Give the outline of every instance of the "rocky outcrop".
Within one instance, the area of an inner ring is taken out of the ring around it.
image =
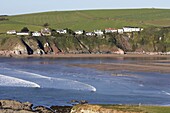
[[[44,50],[40,49],[36,49],[38,50],[33,51],[33,54],[40,55],[45,54]]]
[[[57,54],[61,52],[61,51],[58,47],[57,48],[55,44],[52,44],[51,47],[53,51],[54,54]]]
[[[23,42],[27,48],[28,54],[41,54],[39,55],[45,54],[44,50],[43,49],[45,48],[42,48],[41,43],[41,42],[35,39],[30,37],[31,38],[25,38],[21,39],[23,40]]]
[[[119,48],[115,51],[112,52],[116,54],[121,54],[121,55],[126,53],[121,49]]]
[[[23,103],[18,101],[12,100],[0,100],[0,113],[32,113],[33,112],[32,109],[33,104],[32,104],[28,102]]]
[[[97,105],[91,105],[86,104],[82,105],[77,105],[72,108],[71,113],[144,113],[140,111],[138,112],[131,111],[127,111],[125,110],[126,111],[121,110],[117,110],[112,108],[107,108]]]
[[[36,106],[35,108],[34,106],[34,111],[40,113],[54,113],[54,111],[53,111],[49,108],[42,106]]]
[[[100,37],[94,37],[97,42],[93,42],[93,39],[91,38],[85,37],[89,39],[87,39],[78,37],[71,37],[73,36],[68,37],[64,37],[64,36],[60,38],[55,37],[51,38],[43,37],[36,37],[27,36],[23,37],[17,37],[5,38],[2,40],[0,40],[0,49],[0,55],[3,56],[13,56],[27,54],[25,55],[30,55],[34,54],[34,55],[53,54],[65,53],[78,54],[93,54],[97,53],[106,54],[110,53],[123,54],[123,50],[118,48],[114,45],[115,46],[108,45],[107,39],[102,39],[104,43],[100,43]],[[117,51],[112,51],[113,49],[113,48]],[[93,43],[95,44],[91,44],[91,40]]]
[[[27,54],[28,53],[26,47],[25,46],[21,44],[18,44],[13,48],[14,54],[18,55],[23,54]]]
[[[12,57],[13,53],[14,54],[16,53],[14,51],[4,50],[2,51],[0,51],[0,56],[3,56]],[[17,54],[18,54],[18,53],[17,52]]]
[[[0,109],[0,113],[36,113],[32,111],[21,110],[17,110],[7,109]]]
[[[47,54],[57,54],[61,52],[61,51],[58,47],[57,48],[55,44],[51,42],[52,43],[46,42],[43,47],[44,47],[44,52]]]
[[[13,100],[0,100],[0,113],[146,113],[138,106],[134,107],[136,106],[120,105],[109,105],[105,106],[99,105],[95,105],[85,104],[88,102],[83,100],[81,101],[72,100],[71,102],[78,102],[83,104],[79,104],[72,106],[51,106],[50,108],[43,106],[35,106],[33,109],[32,106],[34,105],[28,102],[21,102]]]
[[[46,54],[50,54],[52,51],[52,49],[49,43],[47,41],[44,45],[44,50]]]
[[[72,106],[51,106],[50,108],[56,113],[70,113],[72,108]]]
[[[125,34],[118,34],[116,35],[108,35],[107,34],[105,38],[99,37],[95,37],[71,36],[61,36],[51,37],[39,37],[23,36],[25,37],[14,36],[5,38],[5,37],[0,39],[0,56],[7,56],[9,57],[21,55],[33,55],[31,54],[38,55],[49,54],[53,54],[53,55],[62,53],[77,54],[123,54],[127,53],[127,54],[131,52],[136,53],[152,55],[156,54],[157,55],[169,55],[170,53],[162,51],[164,52],[155,51],[153,47],[150,45],[140,45],[136,43],[135,43]]]

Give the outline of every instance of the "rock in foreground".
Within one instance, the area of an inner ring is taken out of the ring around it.
[[[55,112],[58,113],[70,113],[72,108],[72,106],[53,106],[49,107]]]
[[[0,113],[32,113],[33,110],[32,109],[33,104],[32,104],[28,102],[23,103],[18,101],[12,100],[0,100]]]
[[[12,100],[0,100],[0,113],[169,113],[170,109],[170,107],[168,106],[152,106],[134,105],[97,105],[83,104],[79,104],[72,106],[51,106],[50,108],[43,106],[37,106],[33,108],[31,107],[33,106],[32,104],[28,102],[24,103],[18,101]]]
[[[105,107],[98,105],[91,105],[85,104],[83,105],[77,105],[72,108],[71,113],[143,113],[145,112],[138,110],[140,111],[133,111],[129,110],[129,111],[125,109],[126,110],[116,109],[113,107]]]

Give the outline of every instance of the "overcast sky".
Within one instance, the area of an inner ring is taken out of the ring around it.
[[[40,12],[49,11],[53,11],[70,10],[74,10],[93,9],[113,9],[132,8],[165,8],[170,9],[170,0],[0,0],[0,15],[6,14],[9,15],[21,14],[30,13]]]

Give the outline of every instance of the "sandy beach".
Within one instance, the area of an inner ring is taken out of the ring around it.
[[[140,62],[124,63],[111,63],[105,64],[107,63],[95,64],[73,64],[69,66],[74,66],[88,68],[94,68],[96,69],[105,71],[106,70],[126,70],[133,71],[150,72],[155,72],[166,73],[170,73],[170,55],[156,55],[138,54],[126,54],[122,55],[118,54],[50,54],[48,55],[25,55],[13,56],[11,57],[22,58],[95,58],[116,58],[124,60],[122,59],[126,58],[137,58],[139,59],[146,58],[150,59],[149,62]],[[164,60],[165,59],[167,60]]]
[[[26,55],[22,54],[24,55],[17,55],[12,57],[35,57],[39,58],[37,57],[46,58],[111,58],[122,57],[126,58],[130,57],[132,58],[136,57],[137,58],[148,57],[157,58],[155,57],[164,58],[168,58],[170,61],[170,55],[155,55],[139,54],[122,54],[124,55],[118,54],[53,54],[37,55]]]
[[[170,64],[164,64],[158,63],[160,64],[154,63],[145,63],[147,64],[143,63],[134,64],[128,63],[124,64],[118,63],[113,63],[111,64],[74,64],[71,66],[75,66],[87,68],[94,68],[100,70],[107,71],[116,70],[114,71],[119,70],[121,70],[119,71],[124,70],[130,71],[145,72],[155,72],[166,73],[170,73]]]
[[[74,66],[88,68],[94,68],[100,70],[106,71],[113,70],[124,70],[146,72],[155,72],[166,73],[170,73],[170,56],[168,55],[147,55],[141,54],[143,55],[133,54],[120,55],[114,54],[76,54],[62,54],[58,55],[54,55],[56,56],[46,55],[41,57],[47,57],[64,58],[123,58],[121,59],[126,58],[146,58],[151,59],[146,61],[148,62],[143,61],[137,62],[139,61],[134,62],[122,63],[109,63],[91,64],[73,64],[69,66]],[[167,60],[162,59],[160,58],[164,58]],[[33,57],[35,57],[34,55]]]

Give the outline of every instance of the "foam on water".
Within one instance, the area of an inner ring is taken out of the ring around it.
[[[95,92],[96,90],[96,88],[94,86],[81,82],[74,80],[67,79],[61,78],[50,77],[35,73],[31,72],[29,72],[21,70],[15,70],[17,69],[13,70],[8,68],[4,68],[9,71],[13,71],[17,72],[17,77],[21,78],[20,77],[22,77],[25,81],[25,79],[30,81],[34,81],[33,82],[38,84],[41,85],[41,88],[49,88],[64,89],[82,90],[85,91],[91,91]],[[20,74],[24,74],[24,76],[22,76],[19,77],[19,76]],[[10,73],[9,74],[10,76]],[[16,78],[16,75],[15,76]]]
[[[28,72],[27,71],[15,70],[16,71],[21,73],[30,75],[40,78],[51,79],[51,77],[47,77],[39,74]]]
[[[162,91],[163,93],[170,96],[170,93],[165,91]]]
[[[5,86],[20,87],[33,87],[40,88],[40,85],[36,84],[37,83],[32,82],[17,78],[13,77],[11,77],[4,75],[0,74],[0,86]]]
[[[139,84],[140,87],[144,87],[144,85],[143,84]]]
[[[56,86],[57,84],[57,87],[61,87],[73,89],[80,90],[87,90],[95,92],[96,90],[97,89],[93,86],[82,82],[66,79],[56,78],[51,78],[51,81],[57,82]]]
[[[34,73],[25,71],[17,70],[15,70],[15,71],[29,75],[34,76],[38,78],[41,78],[46,80],[42,80],[44,84],[41,84],[42,87],[55,88],[67,89],[82,90],[87,90],[95,92],[96,90],[96,88],[94,86],[81,82],[73,80],[66,79],[60,78],[49,77]]]

